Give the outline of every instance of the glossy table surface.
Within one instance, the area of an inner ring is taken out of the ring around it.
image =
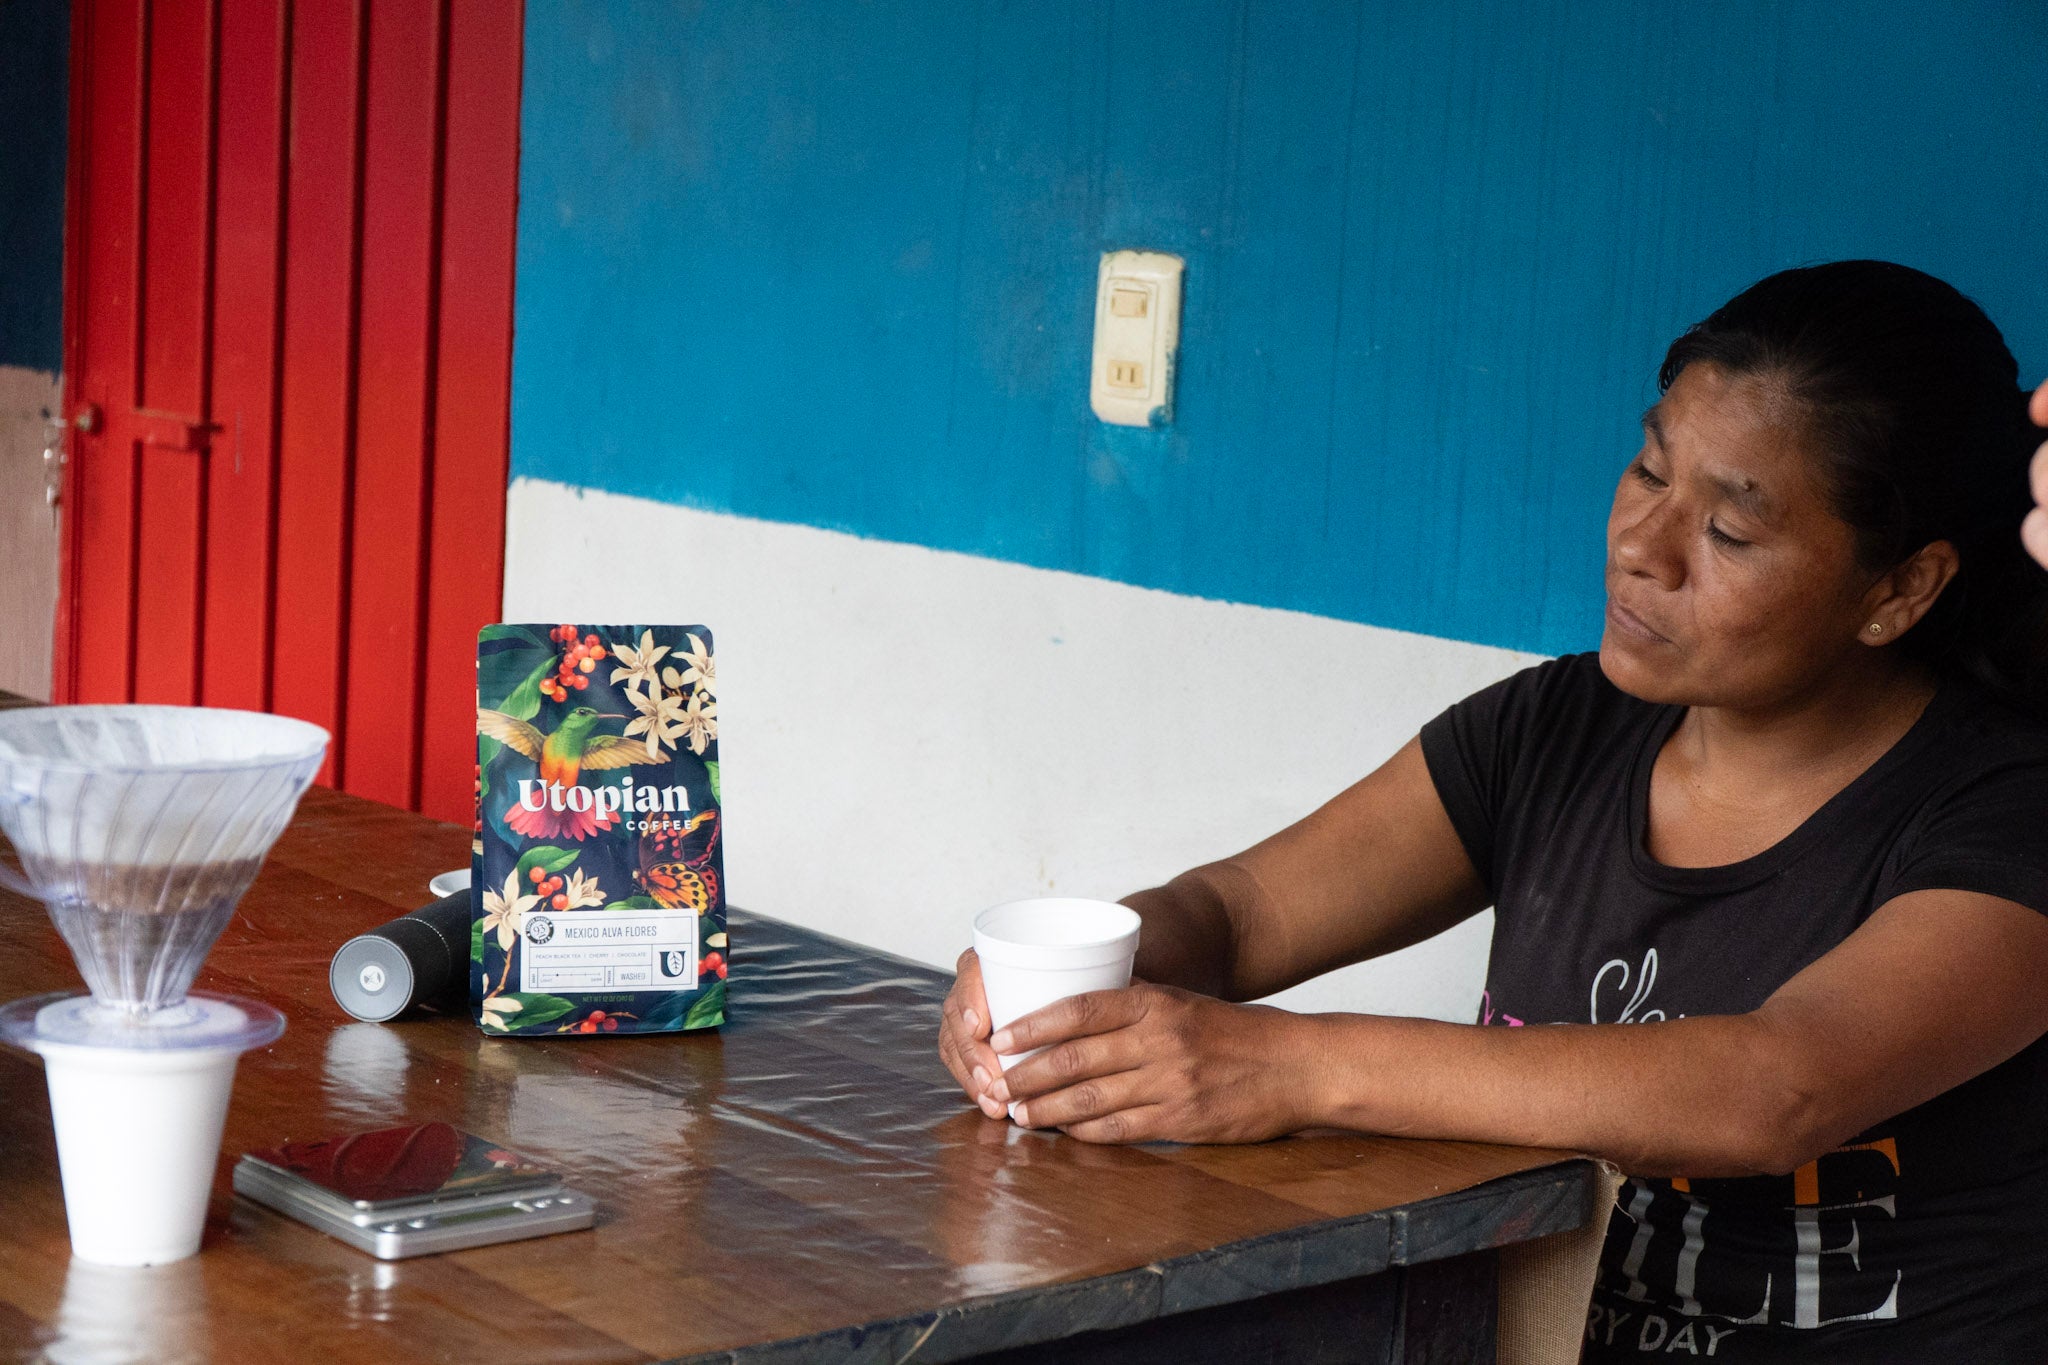
[[[427,878],[467,860],[464,830],[315,788],[212,954],[199,987],[254,996],[286,1011],[287,1034],[241,1061],[202,1254],[172,1267],[123,1273],[71,1262],[40,1063],[0,1048],[0,1360],[640,1361],[654,1359],[949,1360],[1513,1242],[1582,1224],[1593,1199],[1590,1164],[1532,1150],[1322,1134],[1242,1147],[1100,1148],[986,1119],[960,1099],[932,1050],[944,974],[760,916],[733,913],[729,1023],[719,1032],[678,1036],[487,1040],[460,1013],[377,1025],[349,1021],[327,994],[326,963],[345,938],[426,902]],[[227,1178],[234,1155],[282,1140],[441,1119],[543,1159],[600,1202],[594,1230],[387,1264],[231,1194]],[[39,905],[0,893],[0,1001],[79,984],[68,955]]]

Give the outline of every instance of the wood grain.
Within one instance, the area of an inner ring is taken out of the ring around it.
[[[1241,1148],[1099,1148],[985,1119],[959,1099],[932,1049],[942,974],[760,916],[734,912],[730,1023],[718,1033],[626,1038],[487,1040],[461,1011],[377,1026],[349,1021],[327,994],[326,963],[341,941],[426,901],[426,879],[468,860],[465,830],[315,788],[222,937],[199,987],[260,997],[288,1014],[288,1033],[241,1063],[202,1255],[137,1277],[69,1263],[53,1140],[37,1062],[0,1050],[0,1197],[11,1231],[0,1243],[0,1332],[23,1361],[83,1335],[133,1330],[155,1355],[226,1361],[635,1361],[652,1359],[951,1360],[1329,1284],[1576,1226],[1591,1213],[1588,1167],[1549,1152],[1324,1134]],[[439,1119],[514,1146],[561,1170],[601,1203],[598,1226],[586,1232],[387,1264],[231,1195],[226,1177],[235,1154],[291,1138]],[[77,987],[76,971],[39,905],[0,895],[0,998]]]

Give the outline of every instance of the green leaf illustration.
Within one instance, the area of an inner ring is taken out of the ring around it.
[[[531,673],[495,709],[522,720],[531,720],[539,711],[541,699],[540,682],[558,667],[554,658],[552,654],[539,662]]]
[[[648,895],[637,895],[614,901],[602,908],[610,910],[634,910],[661,909],[660,903]]]
[[[521,720],[530,720],[539,712],[541,701],[539,684],[558,667],[551,651],[518,686],[494,709]],[[487,770],[492,760],[502,747],[500,742],[487,736],[479,736],[479,764]]]
[[[529,849],[522,855],[517,865],[515,875],[517,884],[522,890],[528,888],[531,871],[538,866],[548,875],[564,870],[577,860],[580,851],[547,845],[541,845]]]
[[[693,1001],[683,1019],[683,1028],[689,1029],[709,1027],[723,1022],[727,981],[718,980],[703,992]]]
[[[708,775],[709,786],[714,803],[722,805],[722,797],[720,793],[720,763],[714,759],[703,763]]]
[[[483,922],[480,918],[472,922],[472,927],[470,953],[470,961],[480,964],[484,958],[484,939]]]
[[[678,1026],[685,1010],[685,1003],[689,998],[689,993],[678,991],[662,995],[654,1004],[641,1011],[639,1026],[644,1031],[673,1030]]]
[[[551,1023],[578,1007],[572,1001],[544,993],[512,993],[509,998],[519,1001],[522,1008],[508,1019],[508,1023],[523,1031],[537,1025]]]

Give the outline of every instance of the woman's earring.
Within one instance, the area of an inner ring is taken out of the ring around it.
[[[1881,636],[1884,632],[1884,628],[1881,623],[1871,622],[1868,628],[1870,633],[1874,636]]]

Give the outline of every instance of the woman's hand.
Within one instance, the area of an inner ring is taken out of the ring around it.
[[[2023,543],[2037,561],[2048,568],[2048,442],[2044,442],[2033,456],[2031,466],[2031,481],[2036,507],[2024,520],[2021,532]],[[2029,409],[2030,418],[2037,427],[2048,427],[2048,381],[2044,381],[2034,394]]]
[[[1000,1069],[996,1054],[989,1045],[989,1017],[976,953],[970,948],[958,958],[956,980],[944,1003],[938,1047],[941,1059],[971,1101],[975,1101],[988,1116],[999,1118],[1005,1114],[1005,1106],[988,1092]]]
[[[1084,1141],[1114,1143],[1162,1140],[1220,1143],[1260,1141],[1311,1126],[1318,1051],[1312,1019],[1269,1007],[1232,1004],[1171,987],[1139,983],[1125,989],[1088,993],[1057,1002],[1001,1030],[991,1042],[1004,1055],[1043,1048],[994,1080],[993,1100],[1018,1100],[1017,1121],[1026,1126],[1059,1129]]]

